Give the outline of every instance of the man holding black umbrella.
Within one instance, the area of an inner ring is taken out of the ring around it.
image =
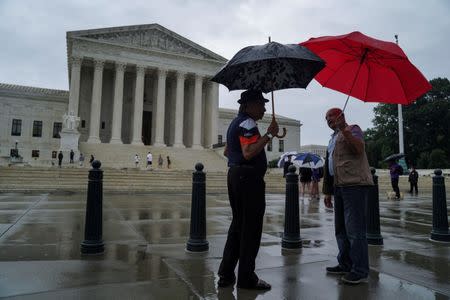
[[[231,123],[227,132],[227,143],[225,153],[228,159],[228,179],[227,177],[229,199],[233,218],[230,226],[221,264],[219,270],[219,287],[226,287],[233,286],[236,280],[234,270],[239,260],[238,279],[237,288],[260,290],[271,290],[270,284],[258,278],[255,272],[255,260],[260,246],[265,208],[265,186],[264,177],[267,167],[267,160],[264,148],[273,136],[277,135],[279,130],[277,122],[273,120],[265,134],[261,136],[255,121],[262,119],[265,112],[265,103],[269,101],[264,98],[260,91],[248,90],[241,94],[241,98],[237,101],[240,105],[238,116]]]

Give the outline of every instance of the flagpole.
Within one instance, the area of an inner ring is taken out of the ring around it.
[[[402,106],[401,104],[398,104],[398,121],[399,139],[399,153],[405,153],[404,150],[404,140],[403,125]],[[398,46],[398,35],[396,33],[395,37],[396,43]]]

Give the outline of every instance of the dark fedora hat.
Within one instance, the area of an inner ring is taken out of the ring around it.
[[[263,95],[261,91],[253,90],[247,90],[241,93],[241,97],[237,102],[240,104],[251,102],[254,101],[252,102],[258,101],[269,102],[269,100],[263,97]]]

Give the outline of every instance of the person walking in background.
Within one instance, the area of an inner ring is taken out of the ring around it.
[[[83,154],[84,153],[80,153],[79,160],[79,166],[82,167],[83,167],[85,158]]]
[[[139,163],[140,159],[139,155],[137,154],[135,154],[134,159],[135,163],[135,167],[138,168]]]
[[[73,150],[71,149],[70,153],[69,156],[70,154],[70,159],[69,163],[72,164],[74,163],[74,154],[75,154]]]
[[[287,172],[288,174],[288,169],[291,164],[292,166],[291,157],[292,159],[292,155],[287,155],[289,156],[285,157],[283,167],[283,176],[285,179]]]
[[[310,193],[310,186],[312,179],[312,170],[309,168],[301,167],[299,170],[300,176],[299,181],[300,179],[301,186],[301,190],[302,196],[305,196],[305,191],[307,190],[308,193]]]
[[[415,168],[416,167],[412,166],[411,171],[409,175],[408,182],[409,180],[410,185],[410,189],[409,193],[413,194],[413,188],[415,191],[416,196],[418,193],[418,173]]]
[[[164,161],[161,154],[160,154],[158,158],[158,167],[161,168],[163,167],[163,161]]]
[[[147,163],[146,167],[152,169],[152,155],[150,151],[149,151],[146,158],[147,158]]]
[[[396,195],[395,197],[396,199],[400,199],[401,195],[400,196],[399,183],[399,176],[403,174],[403,170],[401,166],[394,160],[390,160],[392,161],[389,161],[389,166],[391,181],[391,185]]]
[[[167,168],[170,169],[171,165],[171,161],[169,156],[167,156]]]
[[[93,155],[91,154],[89,162],[92,167],[92,164],[95,159]]]
[[[369,185],[374,185],[366,154],[363,133],[359,125],[347,125],[342,109],[332,108],[326,112],[326,120],[328,125],[333,131],[327,150],[324,171],[325,175],[323,185],[324,203],[327,208],[333,208],[332,199],[334,194],[334,202],[335,234],[339,252],[337,256],[338,265],[326,268],[327,273],[344,275],[340,278],[344,283],[357,284],[368,281],[369,267],[368,245],[366,235],[366,210]]]
[[[320,180],[323,176],[323,168],[321,167],[313,169],[312,170],[312,177],[311,195],[311,199],[320,199],[319,190],[319,184]]]
[[[58,165],[60,169],[62,166],[63,154],[61,150],[58,155]]]

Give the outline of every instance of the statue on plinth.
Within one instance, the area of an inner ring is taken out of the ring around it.
[[[75,115],[73,111],[70,111],[69,114],[64,114],[63,117],[63,121],[64,127],[62,128],[71,131],[76,131],[79,125],[80,121],[80,117],[76,116]]]
[[[72,150],[76,153],[79,153],[78,147],[78,143],[80,135],[78,131],[78,127],[80,122],[80,118],[75,115],[73,111],[69,111],[69,112],[63,115],[63,127],[60,133],[60,148],[59,150],[67,153],[68,151]]]

